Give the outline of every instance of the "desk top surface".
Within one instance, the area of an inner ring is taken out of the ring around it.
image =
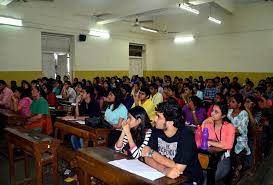
[[[88,158],[94,159],[98,161],[103,163],[108,164],[109,161],[117,160],[126,158],[126,156],[124,154],[118,153],[111,149],[106,147],[90,147],[88,148],[84,148],[79,150],[78,153],[79,156],[84,156]],[[137,178],[149,183],[150,184],[158,184],[162,185],[173,184],[180,184],[186,180],[188,178],[182,175],[179,178],[175,179],[171,179],[167,177],[163,177],[154,181],[151,181],[147,179],[137,176]],[[128,173],[129,175],[129,172],[123,171],[123,173]],[[132,177],[135,176],[137,175],[133,175]],[[116,168],[118,167],[113,167]]]
[[[24,117],[17,113],[8,109],[6,109],[0,108],[0,114],[4,115],[8,117],[13,117],[24,118]]]
[[[95,128],[88,126],[87,125],[78,123],[77,121],[84,121],[82,120],[71,117],[69,119],[65,119],[68,117],[58,117],[56,121],[59,122],[61,122],[74,127],[89,131],[99,130],[104,131],[109,131],[109,133],[111,129],[107,128]]]
[[[58,142],[58,140],[49,136],[39,133],[39,132],[28,129],[27,129],[20,127],[12,128],[8,127],[4,130],[9,134],[13,134],[11,135],[17,136],[21,138],[31,142],[34,143],[38,143],[47,142],[45,143],[52,142]]]

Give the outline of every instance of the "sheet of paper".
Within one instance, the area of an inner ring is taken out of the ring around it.
[[[62,95],[56,95],[57,100],[58,99],[62,99]]]
[[[137,175],[153,181],[160,178],[164,176],[164,175],[153,168],[140,161],[136,159],[132,160],[123,159],[119,160],[116,160],[108,162],[110,164],[127,171]]]
[[[77,120],[76,122],[83,125],[84,123],[85,125],[85,121],[81,120]]]

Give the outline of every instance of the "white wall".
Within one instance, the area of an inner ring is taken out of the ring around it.
[[[129,42],[144,44],[146,45],[146,61],[147,61],[144,65],[144,71],[147,67],[147,63],[151,63],[153,57],[151,51],[151,41],[125,38],[112,38],[108,40],[104,40],[97,38],[91,37],[87,37],[86,42],[79,42],[76,38],[75,45],[75,71],[86,71],[90,70],[91,71],[96,70],[107,71],[111,70],[115,71],[127,71],[129,68]]]
[[[108,40],[102,40],[97,38],[87,37],[87,42],[80,42],[76,39],[78,35],[75,35],[75,40],[74,47],[75,45],[74,57],[75,65],[72,70],[81,70],[85,71],[100,70],[104,71],[111,70],[128,70],[129,66],[129,42],[146,44],[147,48],[146,59],[151,60],[151,56],[149,48],[150,46],[150,41],[144,40],[124,38],[112,38]],[[41,43],[41,32],[42,30],[18,27],[0,25],[0,71],[42,71]],[[144,65],[144,69],[146,69],[146,62]]]
[[[130,42],[146,44],[146,62],[144,65],[144,70],[196,71],[237,71],[242,72],[246,71],[257,72],[273,72],[273,26],[272,21],[273,3],[259,4],[261,5],[239,7],[232,17],[231,24],[231,29],[228,29],[226,34],[222,34],[216,35],[212,33],[206,36],[198,34],[195,43],[184,45],[175,45],[172,40],[157,40],[151,41],[143,39],[132,39],[119,36],[115,36],[108,40],[104,40],[88,37],[86,42],[78,42],[76,38],[74,44],[75,46],[74,57],[75,65],[72,69],[77,71],[81,70],[85,71],[100,70],[104,71],[111,70],[128,70],[129,66],[128,48]],[[41,30],[37,29],[22,28],[0,25],[0,71],[42,71],[41,56]]]
[[[186,71],[206,71],[241,72],[273,72],[273,26],[272,22],[273,8],[273,3],[260,3],[262,4],[247,5],[238,7],[233,15],[231,15],[231,28],[226,30],[226,32],[218,34],[198,35],[197,33],[195,42],[186,44],[176,44],[171,40],[158,40],[153,43],[152,51],[155,55],[150,68],[153,70]]]
[[[0,25],[0,71],[41,71],[41,34],[39,31],[28,29],[17,27],[8,26]]]
[[[257,32],[223,35],[219,36],[197,37],[194,43],[182,44],[176,44],[171,40],[167,40],[155,41],[153,44],[153,52],[157,54],[151,66],[153,70],[187,71],[221,71],[234,72],[232,71],[241,72],[273,72],[273,31],[263,31],[261,32]]]

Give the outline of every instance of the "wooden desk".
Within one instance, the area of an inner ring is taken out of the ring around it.
[[[57,159],[57,148],[59,144],[59,141],[51,137],[39,133],[34,131],[22,128],[5,128],[7,141],[8,141],[9,162],[10,180],[10,184],[12,185],[16,184],[15,175],[14,161],[14,157],[13,150],[15,145],[17,146],[25,152],[25,177],[24,181],[27,180],[29,181],[29,165],[28,154],[35,158],[37,185],[42,185],[42,169],[43,165],[50,164],[52,165],[53,171],[54,181],[54,185],[58,185]]]
[[[217,169],[217,165],[221,157],[224,153],[226,150],[220,148],[214,147],[209,147],[208,150],[204,150],[200,149],[198,150],[198,154],[202,154],[207,156],[209,161],[208,162],[208,168],[206,169],[207,173],[207,184],[210,185],[214,185],[215,183],[215,173]]]
[[[82,137],[84,141],[84,147],[87,147],[88,145],[88,140],[91,139],[94,147],[99,146],[107,146],[108,142],[108,136],[111,130],[112,129],[100,128],[94,128],[84,125],[80,124],[75,121],[67,121],[62,118],[57,118],[55,125],[55,134],[57,134],[59,130],[61,133],[61,139],[63,139],[65,133],[66,134],[73,134],[77,136]],[[86,131],[88,132],[88,136],[86,136]],[[82,130],[82,132],[79,131]]]
[[[6,126],[14,126],[23,125],[26,121],[27,119],[24,117],[15,112],[8,109],[1,109],[0,107],[0,123],[2,128]]]
[[[80,185],[90,185],[90,177],[94,177],[100,179],[105,183],[111,185],[144,185],[148,184],[163,185],[168,185],[172,184],[173,185],[180,184],[188,179],[182,175],[176,179],[171,179],[167,177],[163,177],[154,181],[149,180],[118,168],[107,163],[111,161],[125,158],[125,156],[110,149],[105,147],[94,147],[92,148],[84,148],[79,150],[76,155],[77,166],[76,167],[80,168],[83,174],[79,177]]]

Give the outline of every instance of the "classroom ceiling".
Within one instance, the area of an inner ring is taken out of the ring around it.
[[[182,10],[178,6],[184,0],[98,0],[15,0],[6,6],[0,6],[0,15],[5,16],[23,19],[25,27],[42,28],[46,28],[53,31],[64,30],[75,33],[87,33],[90,28],[108,29],[114,34],[120,35],[129,33],[148,36],[151,37],[156,36],[160,37],[169,36],[174,34],[205,33],[209,32],[216,33],[224,31],[229,25],[229,20],[236,9],[236,7],[254,3],[268,3],[263,0],[190,0],[184,1],[194,5],[192,6],[200,11],[199,16]],[[208,22],[207,17],[211,15],[223,21],[223,25],[217,25]],[[152,33],[141,31],[139,26],[144,26],[162,31],[157,35]],[[103,25],[96,24],[102,21]]]

